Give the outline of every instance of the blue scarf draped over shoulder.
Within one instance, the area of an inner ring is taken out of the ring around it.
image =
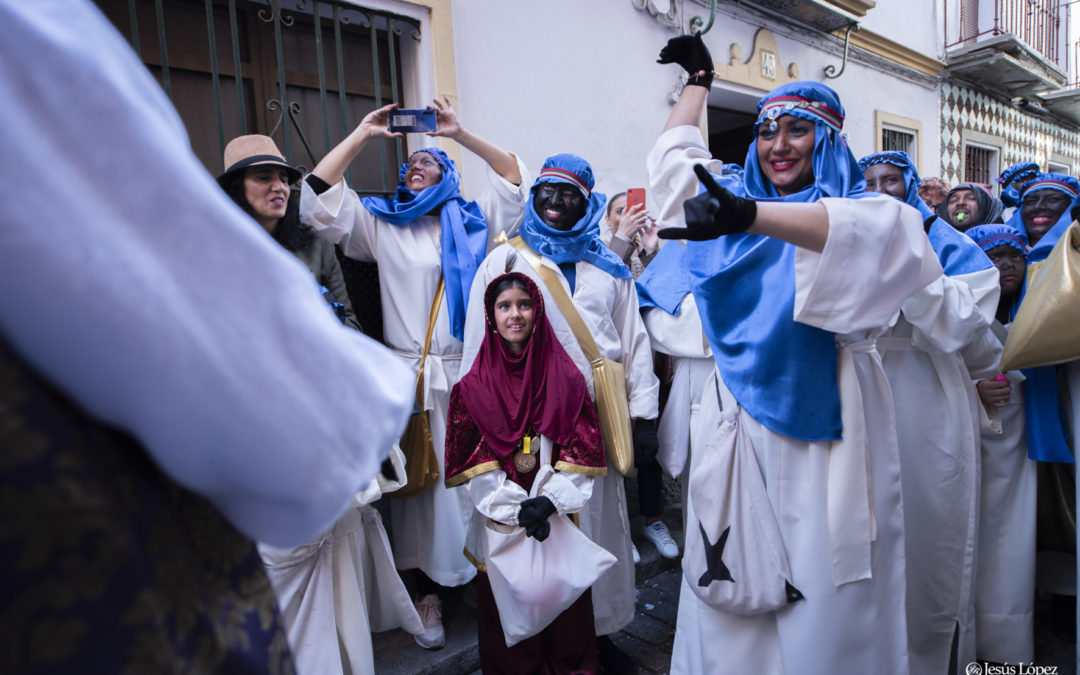
[[[427,152],[435,158],[442,170],[442,181],[420,191],[414,191],[406,187],[404,181],[409,165],[404,163],[399,172],[399,181],[394,198],[364,197],[360,201],[372,214],[398,227],[406,227],[420,217],[440,207],[441,238],[441,267],[445,285],[445,296],[452,335],[460,341],[463,337],[467,302],[474,277],[487,252],[488,226],[484,215],[475,201],[467,202],[460,193],[460,174],[454,162],[441,149],[430,147],[412,153]]]
[[[836,334],[794,320],[796,247],[780,240],[744,232],[705,242],[689,242],[686,252],[689,279],[717,365],[726,384],[741,407],[772,431],[803,441],[832,441],[842,438],[841,406],[837,376]],[[865,183],[861,170],[841,134],[844,112],[836,92],[817,82],[793,82],[773,90],[758,103],[759,118],[755,128],[788,114],[814,123],[815,138],[813,157],[814,182],[796,194],[781,197],[774,186],[765,178],[758,159],[756,135],[747,152],[743,182],[735,194],[763,201],[813,202],[825,197],[864,197]]]

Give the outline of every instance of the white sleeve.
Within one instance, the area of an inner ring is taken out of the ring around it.
[[[692,294],[687,294],[682,300],[679,313],[673,316],[659,308],[651,307],[642,311],[643,321],[649,335],[651,345],[654,350],[674,357],[707,358],[712,356],[711,348],[704,334],[703,325]]]
[[[211,500],[243,533],[276,546],[296,545],[325,530],[374,475],[405,423],[413,399],[413,374],[386,349],[340,324],[317,291],[309,271],[231,202],[196,158],[175,109],[123,39],[90,2],[0,3],[0,99],[15,103],[0,110],[4,141],[5,183],[11,195],[0,214],[0,332],[17,353],[91,414],[134,435],[167,476]]]
[[[829,231],[824,250],[820,253],[797,247],[795,261],[796,289],[794,317],[797,321],[836,333],[848,333],[887,326],[907,299],[942,275],[941,266],[924,232],[921,216],[915,209],[891,197],[883,195],[859,199],[826,198],[821,200],[828,213]]]
[[[488,225],[488,251],[492,250],[495,238],[504,231],[509,238],[516,236],[519,226],[523,219],[527,201],[530,195],[531,177],[523,161],[514,154],[522,180],[519,185],[515,185],[498,174],[490,166],[485,164],[487,177],[487,187],[476,201],[482,212]]]
[[[917,291],[902,304],[902,311],[905,317],[917,330],[920,335],[942,352],[953,352],[988,334],[993,315],[985,312],[982,308],[992,302],[995,311],[999,294],[999,272],[994,266],[972,273],[950,277],[943,274],[923,288]]]
[[[302,222],[312,227],[322,237],[341,247],[346,257],[367,262],[376,262],[377,220],[360,201],[358,195],[346,186],[343,178],[321,194],[316,194],[306,180],[301,181],[300,215]]]
[[[464,489],[475,507],[482,515],[498,522],[513,526],[518,525],[518,516],[521,502],[528,498],[528,493],[518,484],[508,479],[506,473],[500,469],[495,469],[473,477],[463,484]]]
[[[555,472],[544,484],[538,493],[548,498],[555,507],[558,514],[565,515],[581,511],[585,506],[592,495],[593,477],[570,472]]]
[[[693,164],[702,163],[713,173],[720,174],[723,164],[712,158],[697,127],[691,126],[677,126],[661,134],[648,154],[646,162],[649,180],[650,202],[659,205],[658,221],[664,227],[686,227],[683,209],[684,201],[697,195],[701,184],[693,170]]]
[[[658,413],[659,380],[655,375],[651,345],[639,309],[638,298],[633,279],[624,279],[616,283],[616,296],[612,309],[612,321],[620,336],[622,351],[621,362],[624,366],[629,400],[629,411],[632,418],[657,419]]]

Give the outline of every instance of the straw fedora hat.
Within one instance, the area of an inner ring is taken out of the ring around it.
[[[224,164],[226,169],[217,179],[220,185],[224,187],[234,174],[250,167],[267,165],[280,166],[287,171],[289,184],[296,183],[301,177],[301,172],[289,165],[278,149],[273,139],[268,136],[256,134],[250,134],[237,137],[228,143],[224,152]]]

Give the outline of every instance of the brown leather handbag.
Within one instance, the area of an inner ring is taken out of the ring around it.
[[[440,279],[430,311],[428,325],[417,377],[415,405],[399,444],[405,458],[406,483],[399,489],[386,495],[396,499],[406,499],[420,495],[437,482],[440,474],[439,462],[435,452],[430,426],[429,413],[424,406],[424,370],[427,356],[429,352],[434,327],[444,292],[444,281]]]

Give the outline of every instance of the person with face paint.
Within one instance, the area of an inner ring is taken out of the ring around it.
[[[474,508],[466,544],[469,555],[481,565],[487,562],[487,540],[483,533],[489,519],[513,527],[520,527],[545,546],[566,546],[549,537],[551,517],[579,514],[586,508],[595,483],[607,472],[597,413],[581,373],[559,342],[547,318],[547,306],[537,284],[525,274],[510,272],[491,281],[483,297],[487,330],[471,368],[453,388],[449,408],[445,466],[448,486],[462,486]],[[481,667],[484,673],[599,673],[591,593],[589,589],[540,632],[507,648],[497,603],[486,569],[477,576],[477,625]],[[564,563],[574,565],[573,552],[565,551]],[[539,487],[536,497],[529,497],[535,482]]]
[[[981,438],[981,485],[975,594],[977,658],[1000,663],[1031,663],[1034,657],[1034,602],[1035,594],[1037,465],[1027,454],[1023,393],[1025,376],[1018,370],[979,379],[975,388],[988,414],[983,422]],[[996,318],[989,330],[996,340],[1004,345],[1025,275],[1027,243],[1022,232],[1008,225],[982,225],[965,232],[988,256],[999,272],[1001,292]]]
[[[346,139],[328,153],[305,180],[301,192],[301,219],[335,244],[351,259],[378,263],[385,342],[415,370],[419,369],[431,307],[441,283],[446,297],[440,304],[424,373],[424,406],[429,412],[433,444],[441,465],[450,385],[457,380],[469,290],[477,268],[498,233],[508,231],[520,220],[526,199],[528,175],[523,163],[514,155],[465,129],[447,100],[435,102],[437,129],[427,135],[451,138],[488,163],[487,188],[476,201],[466,202],[459,189],[461,178],[456,165],[443,150],[431,147],[413,152],[399,171],[400,180],[393,198],[359,197],[342,180],[346,168],[370,140],[400,137],[386,126],[395,103],[369,113]],[[462,554],[470,507],[462,491],[448,491],[441,481],[417,497],[390,502],[392,545],[399,570],[415,570],[413,582],[426,632],[415,639],[422,648],[438,649],[445,643],[438,586],[463,586],[475,576],[475,569]]]
[[[1063,364],[1022,369],[1025,378],[1023,399],[1028,456],[1037,461],[1039,511],[1040,515],[1037,530],[1037,549],[1039,553],[1039,586],[1052,589],[1072,583],[1076,576],[1075,562],[1066,563],[1075,559],[1076,543],[1075,508],[1075,444],[1080,422],[1080,359]],[[1051,202],[1059,198],[1053,192],[1072,195],[1078,184],[1075,178],[1058,174],[1042,174],[1026,186],[1022,196],[1023,204],[1010,224],[1024,232],[1030,223],[1033,235],[1041,235],[1027,252],[1028,272],[1041,265],[1080,213],[1079,200],[1074,199],[1062,215],[1043,233],[1056,208],[1049,208]],[[1075,635],[1075,596],[1057,595],[1053,597],[1055,622],[1066,635]],[[1019,304],[1025,300],[1026,281],[1020,288]]]
[[[574,154],[559,154],[547,158],[531,190],[532,194],[521,229],[521,239],[561,281],[604,357],[620,362],[626,370],[629,412],[634,421],[635,454],[655,456],[658,449],[656,433],[659,381],[654,373],[651,346],[639,313],[633,277],[623,261],[599,239],[599,224],[604,215],[605,197],[594,190],[594,176],[589,162]],[[623,476],[612,470],[595,483],[588,507],[581,519],[581,530],[615,556],[618,562],[604,573],[593,587],[595,629],[599,639],[601,666],[608,672],[632,672],[633,663],[605,637],[623,628],[633,619],[635,598],[634,569]],[[557,337],[591,386],[592,370],[566,320],[537,271],[509,242],[494,249],[482,264],[474,281],[471,303],[478,303],[488,283],[506,270],[508,257],[515,256],[510,269],[530,276],[544,294],[545,305]],[[467,320],[462,370],[468,371],[485,332],[482,314],[470,312]]]
[[[971,385],[971,380],[996,374],[1002,344],[988,332],[998,305],[1000,274],[980,248],[969,238],[935,216],[917,195],[918,174],[906,152],[879,152],[859,160],[870,191],[885,193],[918,209],[929,240],[944,270],[941,276],[906,300],[895,323],[876,341],[895,402],[903,494],[908,587],[907,600],[909,655],[912,672],[946,672],[955,635],[959,663],[970,663],[976,659],[976,619],[973,588],[978,521],[980,440],[980,401]]]
[[[945,199],[936,210],[937,215],[961,232],[977,225],[991,223],[1000,223],[1004,207],[1001,201],[995,197],[983,186],[975,183],[962,183],[952,188]]]
[[[817,82],[793,82],[778,87],[759,100],[755,139],[748,151],[742,183],[719,176],[698,126],[708,95],[712,61],[699,35],[672,38],[659,61],[679,63],[691,76],[647,160],[653,202],[661,204],[659,219],[677,226],[661,231],[661,237],[686,238],[686,282],[693,294],[716,362],[722,419],[742,427],[759,467],[790,564],[791,584],[802,593],[782,608],[753,615],[737,614],[708,605],[693,590],[701,581],[683,576],[672,665],[672,673],[908,673],[903,516],[893,400],[874,342],[907,300],[943,274],[918,212],[890,197],[866,194],[864,177],[841,134],[844,112],[836,92]],[[687,533],[698,530],[694,489],[688,497]],[[724,540],[728,549],[758,532],[729,532]],[[722,441],[726,423],[709,432]],[[694,453],[690,469],[692,476],[699,464]],[[716,475],[717,490],[729,478]]]
[[[1035,247],[1053,228],[1060,232],[1074,220],[1070,210],[1080,193],[1080,181],[1071,176],[1053,173],[1037,175],[1024,185],[1019,202],[1019,207],[1008,222],[1011,226],[1025,233],[1030,247]],[[1048,241],[1056,242],[1060,235],[1054,235]]]

